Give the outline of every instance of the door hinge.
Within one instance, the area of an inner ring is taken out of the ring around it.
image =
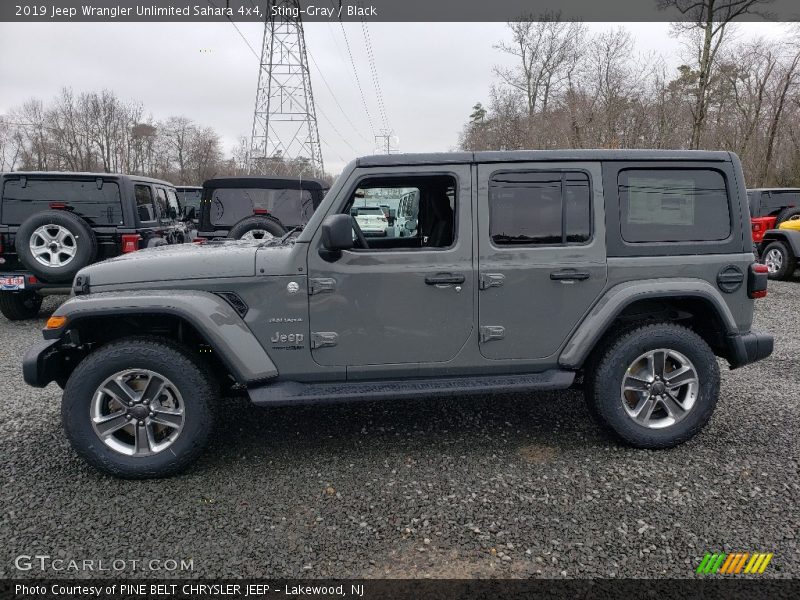
[[[313,349],[336,346],[338,343],[338,334],[335,332],[311,332],[311,348]]]
[[[492,340],[496,340],[503,339],[505,335],[505,328],[502,326],[480,326],[480,338],[482,343],[484,343]]]
[[[493,287],[501,287],[504,283],[505,277],[503,274],[495,273],[481,273],[479,280],[479,289],[484,290]]]
[[[336,280],[332,278],[311,278],[309,281],[308,293],[311,295],[335,291],[336,287]]]

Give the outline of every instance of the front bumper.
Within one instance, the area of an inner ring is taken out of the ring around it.
[[[728,337],[729,348],[731,349],[729,361],[731,368],[737,368],[764,359],[771,355],[774,347],[774,339],[771,334],[760,332],[751,332],[743,334],[735,334]]]
[[[60,339],[51,339],[39,342],[29,349],[23,359],[23,379],[29,385],[35,387],[45,387],[52,381],[57,379],[61,371],[62,365],[61,354],[58,347],[61,341]]]

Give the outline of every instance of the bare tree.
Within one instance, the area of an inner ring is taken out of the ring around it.
[[[726,33],[731,23],[744,15],[758,13],[761,7],[773,0],[659,0],[658,5],[662,8],[675,8],[685,17],[685,21],[674,23],[674,34],[685,38],[694,53],[695,70],[697,80],[692,115],[693,119],[690,148],[695,149],[699,148],[707,114],[710,86],[720,50],[726,40]]]

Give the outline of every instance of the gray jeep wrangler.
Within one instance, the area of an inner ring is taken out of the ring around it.
[[[209,436],[214,409],[228,393],[246,394],[258,407],[332,401],[555,390],[582,384],[592,413],[622,440],[641,448],[667,448],[690,439],[707,423],[716,405],[720,383],[719,356],[735,369],[771,354],[772,336],[751,331],[754,299],[766,295],[767,270],[754,259],[743,173],[737,156],[727,152],[597,151],[488,152],[364,157],[349,164],[301,233],[267,241],[229,241],[151,249],[90,266],[77,273],[72,297],[49,319],[43,341],[26,353],[23,366],[26,383],[40,388],[55,380],[63,389],[62,423],[75,450],[93,466],[122,477],[159,477],[179,471],[199,455]],[[416,200],[415,219],[404,236],[365,237],[349,211],[356,198],[377,198],[392,209],[412,195]]]

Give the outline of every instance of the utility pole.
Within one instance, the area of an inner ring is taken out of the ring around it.
[[[320,140],[312,90],[299,0],[275,0],[269,3],[265,23],[248,166],[248,172],[255,174],[284,174],[314,176],[323,176],[324,170]],[[268,10],[273,6],[278,7],[275,11]]]

